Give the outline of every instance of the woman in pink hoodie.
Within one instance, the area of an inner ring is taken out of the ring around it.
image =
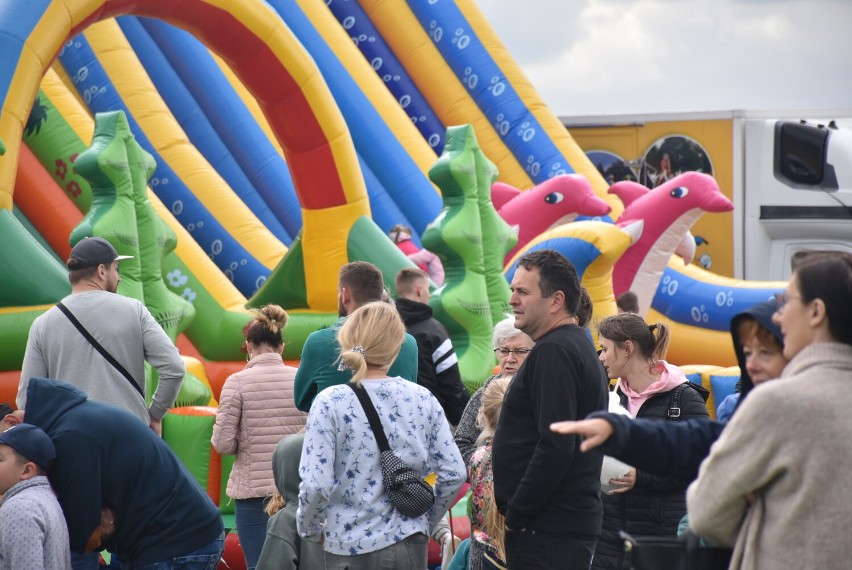
[[[681,369],[663,360],[669,341],[669,329],[663,324],[649,325],[638,315],[627,312],[603,319],[599,324],[600,360],[606,369],[609,377],[619,379],[615,389],[621,404],[632,416],[656,419],[663,421],[677,421],[708,416],[705,399],[706,390],[688,381]],[[607,494],[601,494],[604,508],[603,529],[593,561],[594,569],[630,569],[630,560],[625,554],[619,530],[635,535],[655,535],[676,536],[679,521],[686,513],[685,497],[686,483],[659,477],[632,468],[625,473],[608,481],[614,488]]]

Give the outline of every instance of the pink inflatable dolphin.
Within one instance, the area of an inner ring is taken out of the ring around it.
[[[641,314],[645,314],[650,307],[658,283],[671,256],[683,242],[694,222],[705,212],[725,212],[733,210],[733,204],[721,192],[714,178],[703,173],[687,172],[651,190],[633,182],[619,182],[611,186],[609,192],[627,200],[624,211],[616,223],[620,227],[639,221],[643,222],[642,235],[615,264],[613,272],[613,288],[616,296],[630,289],[637,294]]]
[[[625,208],[638,199],[646,195],[651,190],[644,185],[631,181],[624,181],[613,185],[608,192],[615,195],[620,199]],[[682,258],[684,265],[690,264],[694,258],[696,247],[696,241],[691,231],[687,231],[683,236],[674,253]]]
[[[557,176],[523,192],[507,184],[498,182],[492,185],[491,195],[494,206],[500,216],[510,225],[518,229],[518,243],[506,256],[505,263],[509,262],[517,251],[538,235],[552,227],[573,221],[578,215],[591,216],[605,216],[611,211],[611,207],[594,193],[590,184],[585,177],[575,174]]]

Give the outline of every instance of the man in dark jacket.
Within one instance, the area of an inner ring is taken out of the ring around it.
[[[74,568],[97,568],[97,551],[108,547],[126,567],[171,562],[189,570],[205,570],[220,559],[224,544],[224,530],[219,510],[162,439],[130,413],[111,405],[89,400],[85,394],[70,384],[42,378],[32,378],[27,387],[26,409],[6,415],[2,420],[4,430],[23,421],[38,426],[49,435],[56,449],[56,459],[48,474],[67,522]]]
[[[549,430],[553,421],[582,418],[607,407],[607,379],[585,330],[575,324],[580,297],[580,285],[575,268],[565,257],[553,250],[538,250],[521,257],[512,281],[510,302],[515,318],[515,326],[530,336],[536,343],[516,374],[506,394],[493,442],[494,495],[498,509],[505,517],[506,528],[505,541],[506,560],[510,569],[589,569],[601,527],[600,473],[603,457],[599,454],[581,454],[578,450],[579,438],[561,438]]]
[[[469,399],[469,395],[462,382],[457,358],[446,328],[434,318],[432,308],[427,304],[430,299],[428,274],[418,268],[404,268],[396,275],[395,284],[399,298],[396,306],[409,334],[415,338],[418,348],[418,384],[427,388],[436,398],[443,408],[450,424],[456,426]]]
[[[649,420],[629,418],[609,413],[592,414],[589,420],[574,422],[564,422],[552,428],[558,433],[582,435],[586,440],[580,445],[583,452],[600,446],[599,450],[637,468],[659,476],[674,478],[689,482],[696,478],[700,466],[724,428],[726,423],[705,419],[691,419],[681,422],[657,422]],[[786,364],[786,359],[777,360],[768,365],[758,363],[762,350],[755,350],[754,346],[773,348],[763,335],[768,332],[782,348],[783,338],[779,327],[772,322],[772,316],[777,308],[777,302],[773,300],[758,304],[736,315],[731,322],[731,334],[741,373],[740,381],[741,389],[737,408],[745,399],[756,383],[778,377]],[[742,331],[750,329],[749,338],[741,338]]]

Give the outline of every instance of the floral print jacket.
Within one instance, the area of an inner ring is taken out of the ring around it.
[[[435,504],[426,514],[416,518],[405,517],[395,510],[385,492],[379,462],[378,446],[362,407],[355,394],[347,385],[334,386],[319,393],[311,407],[299,470],[301,478],[297,524],[300,535],[310,540],[319,541],[323,538],[324,551],[339,555],[357,555],[377,551],[419,532],[427,535],[446,512],[465,479],[464,465],[441,406],[427,389],[397,377],[361,381],[377,411],[392,451],[425,479],[430,473],[435,473]]]

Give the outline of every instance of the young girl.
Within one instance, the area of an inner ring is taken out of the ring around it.
[[[511,379],[506,377],[500,377],[490,382],[483,392],[482,403],[477,420],[482,427],[482,432],[477,442],[479,446],[472,455],[469,467],[469,478],[471,482],[470,515],[472,533],[470,559],[469,570],[500,569],[505,568],[503,544],[503,537],[505,529],[505,519],[498,511],[493,502],[493,480],[491,456],[491,440],[495,431],[506,391]]]
[[[370,302],[352,312],[338,332],[342,362],[353,372],[352,381],[356,390],[365,390],[375,407],[392,452],[422,477],[436,473],[435,502],[431,509],[419,517],[404,516],[391,503],[383,483],[378,445],[360,401],[349,384],[329,387],[318,394],[310,410],[299,472],[301,478],[297,524],[299,532],[306,539],[324,543],[326,569],[368,570],[391,567],[401,570],[422,570],[427,565],[427,541],[430,531],[444,515],[465,479],[464,467],[441,405],[427,389],[398,377],[387,377],[388,369],[397,356],[404,340],[405,328],[395,308],[383,302]]]

